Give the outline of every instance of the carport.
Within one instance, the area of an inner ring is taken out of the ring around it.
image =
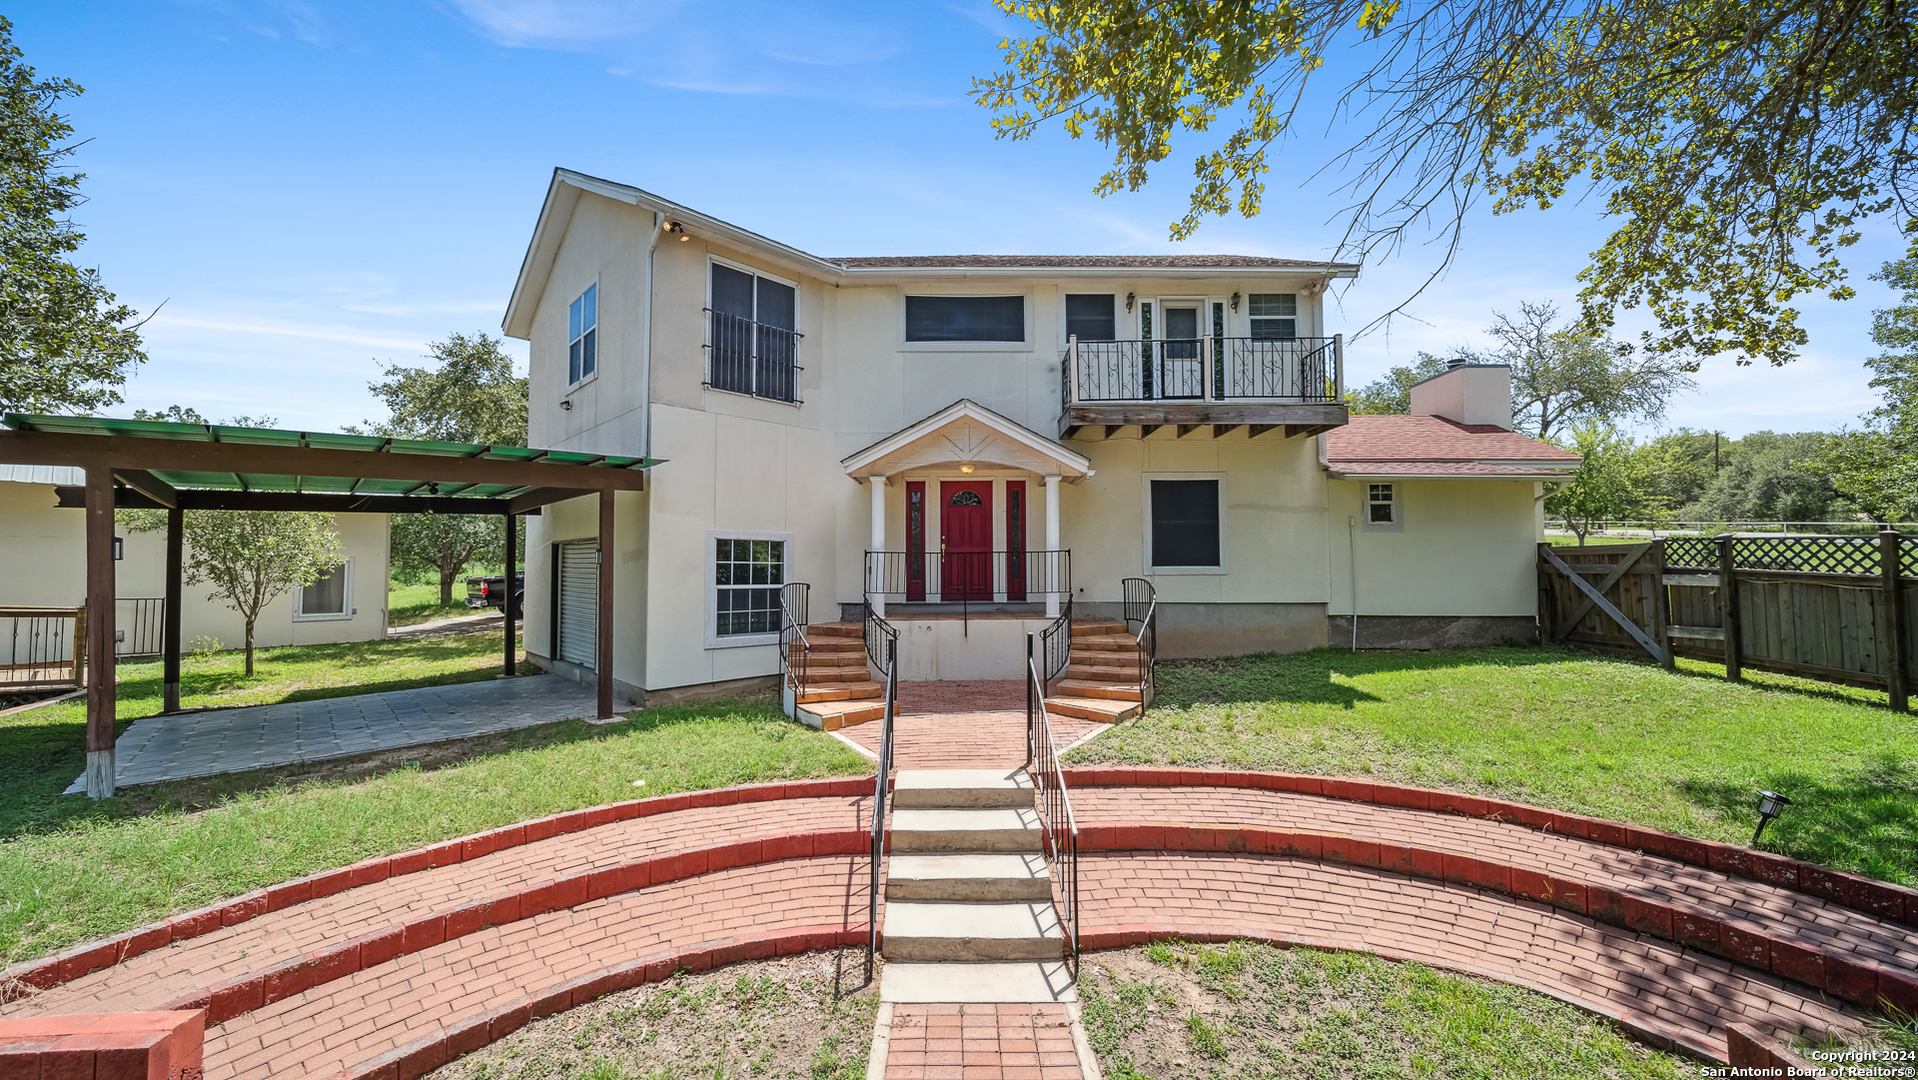
[[[184,512],[188,510],[489,514],[504,518],[508,574],[517,560],[515,518],[556,501],[598,495],[597,715],[613,717],[613,560],[602,555],[613,548],[614,492],[644,490],[644,471],[660,462],[654,459],[515,447],[421,441],[328,433],[98,418],[6,414],[0,436],[0,462],[84,468],[85,487],[59,489],[62,505],[84,507],[86,546],[87,793],[94,798],[112,797],[115,785],[114,510],[120,507],[167,510],[163,664],[164,713],[179,711],[181,598]],[[505,618],[504,665],[508,675],[516,672],[515,625]]]

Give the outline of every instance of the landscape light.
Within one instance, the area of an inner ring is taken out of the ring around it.
[[[1758,809],[1760,819],[1752,841],[1752,846],[1757,847],[1761,835],[1769,821],[1781,815],[1785,808],[1791,805],[1792,800],[1782,794],[1768,790],[1760,790]]]

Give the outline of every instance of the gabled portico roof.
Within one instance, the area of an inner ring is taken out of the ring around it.
[[[1094,475],[1089,458],[969,399],[962,399],[841,460],[848,475],[858,479],[952,462],[968,462],[1025,469],[1045,475],[1056,474],[1071,482]]]

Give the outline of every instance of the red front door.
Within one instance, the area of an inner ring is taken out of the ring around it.
[[[988,601],[992,599],[992,485],[990,481],[966,481],[962,482],[942,482],[940,486],[941,508],[942,600]]]

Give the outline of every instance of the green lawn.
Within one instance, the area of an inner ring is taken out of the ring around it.
[[[1767,849],[1889,881],[1918,885],[1918,717],[1890,712],[1881,694],[1753,672],[1745,686],[1726,682],[1719,667],[1680,660],[1680,671],[1553,648],[1510,647],[1431,653],[1351,653],[1327,648],[1294,655],[1160,663],[1158,703],[1140,720],[1125,724],[1069,755],[1074,762],[1231,767],[1364,777],[1487,794],[1738,844],[1750,843],[1758,788],[1788,794],[1795,803],[1764,835]]]
[[[1086,1033],[1104,1075],[1112,1080],[1183,1077],[1217,1080],[1343,1077],[1395,1079],[1403,1077],[1650,1080],[1704,1075],[1695,1063],[1637,1045],[1597,1018],[1530,990],[1362,955],[1239,941],[1217,946],[1169,943],[1086,956],[1079,985]]]
[[[282,880],[550,813],[631,798],[768,780],[868,773],[871,764],[833,738],[787,721],[769,704],[725,702],[645,711],[618,725],[596,726],[579,721],[470,740],[447,750],[394,753],[361,768],[324,765],[137,788],[106,802],[59,794],[84,767],[84,712],[75,702],[0,718],[0,965],[35,957]],[[243,678],[237,653],[186,659],[183,669],[184,704],[245,704],[304,699],[493,678],[499,667],[494,634],[261,650],[256,678]],[[158,664],[127,664],[121,688],[123,718],[158,711]]]
[[[404,626],[439,619],[479,613],[479,609],[469,608],[465,602],[465,586],[463,580],[455,586],[452,604],[443,606],[439,603],[440,590],[437,584],[410,584],[392,583],[389,590],[388,615],[389,626]]]

